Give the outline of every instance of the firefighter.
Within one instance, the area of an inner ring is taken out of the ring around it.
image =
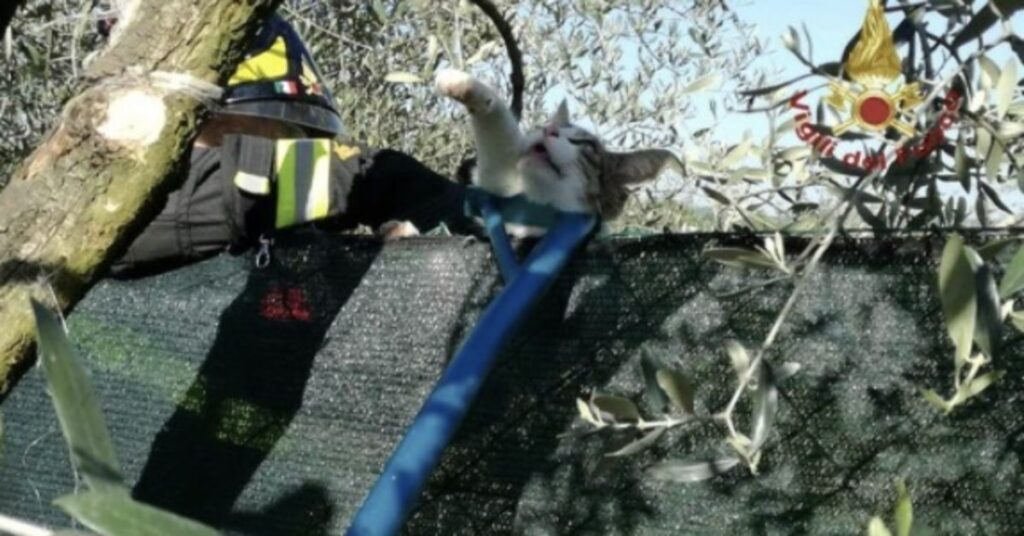
[[[260,31],[241,64],[226,85],[218,107],[203,125],[192,147],[182,186],[170,194],[162,211],[112,267],[113,276],[132,276],[162,271],[206,258],[226,250],[237,253],[258,245],[257,264],[265,264],[274,233],[304,224],[330,230],[344,230],[367,224],[387,236],[403,236],[444,224],[454,232],[471,232],[474,224],[463,215],[464,187],[436,173],[408,155],[390,149],[372,149],[348,139],[333,98],[307,48],[289,22],[274,14]]]

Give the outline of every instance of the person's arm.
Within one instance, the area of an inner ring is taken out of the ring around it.
[[[271,140],[250,136],[227,135],[224,139],[226,176],[240,192],[232,211],[242,216],[241,226],[250,240],[260,234],[314,221],[319,227],[340,230],[366,225],[376,229],[391,221],[409,221],[421,231],[427,231],[443,223],[454,232],[472,232],[473,224],[463,213],[465,188],[436,173],[409,155],[393,150],[378,150],[326,139],[295,139]]]
[[[391,221],[409,221],[424,233],[443,224],[452,232],[458,234],[472,234],[476,232],[475,223],[464,214],[465,186],[454,182],[435,172],[408,154],[390,149],[374,150],[363,150],[358,159],[359,172],[355,175],[349,200],[349,214],[341,218],[341,223],[368,225],[376,229]]]

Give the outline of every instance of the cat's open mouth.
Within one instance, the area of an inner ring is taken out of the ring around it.
[[[557,175],[561,176],[561,171],[552,159],[550,154],[546,146],[543,141],[540,141],[530,147],[528,153],[529,155],[537,158],[545,163],[553,169]]]

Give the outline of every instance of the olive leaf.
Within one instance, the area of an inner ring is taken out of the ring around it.
[[[981,246],[975,249],[979,255],[987,262],[993,261],[1007,248],[1012,245],[1020,243],[1020,238],[1016,237],[1011,237],[1009,238],[1005,238],[992,240]]]
[[[75,353],[58,317],[37,301],[32,299],[31,303],[37,326],[37,345],[42,368],[64,438],[68,446],[74,466],[82,475],[87,485],[94,490],[115,490],[125,492],[122,475],[108,430],[96,396],[86,372]]]
[[[988,264],[980,264],[975,273],[975,278],[977,306],[977,316],[973,340],[987,357],[994,358],[998,351],[1002,333],[1003,321],[1001,311],[1001,304],[994,277]]]
[[[965,361],[970,357],[976,322],[977,308],[975,277],[964,251],[964,242],[958,234],[950,235],[944,248],[939,268],[939,289],[947,330],[956,347],[958,360]]]
[[[731,199],[729,197],[715,189],[705,186],[700,188],[710,197],[715,201],[721,204],[726,206],[730,206],[733,204]]]
[[[1010,18],[1016,10],[1024,9],[1024,4],[1019,0],[991,0],[972,16],[968,23],[953,40],[952,45],[955,48],[980,37],[999,20],[991,5],[987,4],[994,2],[999,7],[1003,17]]]
[[[592,425],[599,426],[603,424],[597,417],[591,409],[589,404],[584,400],[577,398],[576,402],[577,404],[577,409],[581,418]]]
[[[647,474],[657,480],[678,483],[691,483],[703,481],[724,473],[736,467],[741,461],[733,456],[710,461],[697,463],[678,461],[667,461],[656,464],[647,470]]]
[[[668,429],[664,427],[660,427],[649,432],[639,439],[630,443],[619,449],[604,455],[611,458],[629,456],[640,452],[648,448],[657,442],[657,441]]]
[[[593,397],[591,401],[591,407],[597,410],[595,413],[600,420],[606,422],[636,422],[640,420],[641,416],[635,404],[631,401],[622,397],[607,395],[599,395]]]
[[[682,89],[681,94],[689,94],[718,87],[722,81],[722,77],[720,73],[712,73],[699,78]]]
[[[501,47],[494,41],[488,41],[480,46],[478,50],[468,59],[466,60],[465,65],[468,66],[478,63],[488,57]]]
[[[945,400],[935,391],[931,389],[923,389],[922,394],[927,401],[938,409],[945,413],[949,412],[951,408],[949,403]]]
[[[1015,214],[1001,198],[1001,197],[995,189],[984,181],[979,181],[979,185],[982,193],[995,204],[997,208],[1007,214],[1011,215]]]
[[[390,83],[409,84],[416,84],[423,83],[423,79],[419,76],[413,73],[402,71],[397,71],[386,74],[384,78],[385,81]]]
[[[802,367],[799,363],[793,362],[786,362],[775,369],[774,374],[776,383],[781,384],[799,372]]]
[[[694,415],[694,388],[692,384],[685,376],[678,372],[666,369],[657,370],[656,376],[657,384],[661,388],[671,401],[676,411],[688,415]]]
[[[881,518],[876,516],[871,519],[868,528],[868,536],[892,536],[892,534],[886,526],[884,522]]]
[[[386,23],[389,17],[387,12],[382,1],[380,0],[373,0],[371,3],[371,7],[374,13],[380,22]]]
[[[782,36],[783,43],[786,48],[797,53],[800,51],[801,45],[799,34],[796,29],[791,26],[789,26]]]
[[[720,168],[730,168],[739,162],[744,158],[750,154],[752,141],[750,138],[748,138],[736,145],[724,156],[720,162]]]
[[[767,255],[759,251],[739,248],[724,247],[722,248],[711,248],[704,251],[703,256],[728,266],[740,268],[770,268],[774,269],[778,268],[776,262]]]
[[[662,388],[658,384],[657,374],[660,369],[659,364],[656,360],[650,353],[648,349],[644,348],[640,362],[641,375],[645,385],[644,392],[644,396],[653,409],[658,412],[663,411],[669,400]]]
[[[999,287],[999,297],[1004,300],[1008,299],[1019,291],[1024,290],[1024,247],[1021,247],[1014,256],[1007,267],[1004,275]]]
[[[913,520],[913,509],[911,499],[905,483],[902,479],[897,479],[896,483],[897,493],[898,494],[897,503],[894,510],[894,520],[896,527],[896,536],[910,536]]]
[[[1011,322],[1019,331],[1024,332],[1024,313],[1014,312],[1009,315]]]
[[[423,70],[428,77],[432,72],[435,64],[441,52],[439,41],[436,35],[430,35],[428,39],[428,45],[426,55],[426,62]]]
[[[874,214],[866,207],[864,203],[858,201],[854,203],[854,207],[861,218],[866,223],[875,231],[880,231],[885,230],[886,226],[885,221]]]
[[[1006,65],[1002,71],[995,89],[997,119],[1003,119],[1006,115],[1010,106],[1018,84],[1017,67],[1017,60],[1011,56],[1007,61]]]
[[[1003,371],[993,371],[973,379],[966,387],[965,394],[967,398],[975,396],[981,393],[1004,376],[1005,372]]]
[[[778,392],[770,366],[761,365],[758,371],[759,377],[756,391],[753,398],[752,425],[752,431],[751,446],[753,450],[759,450],[766,441],[774,423],[778,408]]]
[[[750,358],[744,346],[737,341],[729,339],[725,343],[727,352],[730,358],[731,365],[739,378],[742,378],[746,374],[750,364]]]
[[[104,536],[215,536],[219,533],[208,526],[133,500],[126,491],[91,491],[83,493],[67,495],[54,501],[56,505],[90,529]]]
[[[954,162],[954,170],[956,178],[961,184],[965,191],[969,193],[971,191],[970,170],[970,162],[967,156],[963,132],[961,131],[958,137],[955,151]]]
[[[999,179],[998,174],[1004,158],[1004,142],[999,138],[993,135],[988,129],[979,127],[977,130],[976,141],[976,146],[977,158],[985,163],[985,176],[990,181],[997,182]]]
[[[987,55],[982,54],[978,58],[978,62],[981,68],[980,83],[981,89],[988,90],[992,89],[1000,79],[1000,69],[995,62],[990,59]]]

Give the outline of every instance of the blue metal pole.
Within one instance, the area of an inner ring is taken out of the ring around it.
[[[504,221],[499,210],[495,205],[495,199],[489,196],[482,199],[480,205],[480,210],[486,230],[490,238],[492,246],[499,268],[506,283],[515,278],[520,268],[508,236],[505,230]]]
[[[347,530],[348,536],[381,536],[397,534],[446,447],[468,410],[501,350],[521,318],[545,292],[575,250],[594,229],[597,219],[589,214],[559,214],[557,223],[531,253],[515,278],[511,280],[485,311],[477,325],[456,354],[399,444]]]

